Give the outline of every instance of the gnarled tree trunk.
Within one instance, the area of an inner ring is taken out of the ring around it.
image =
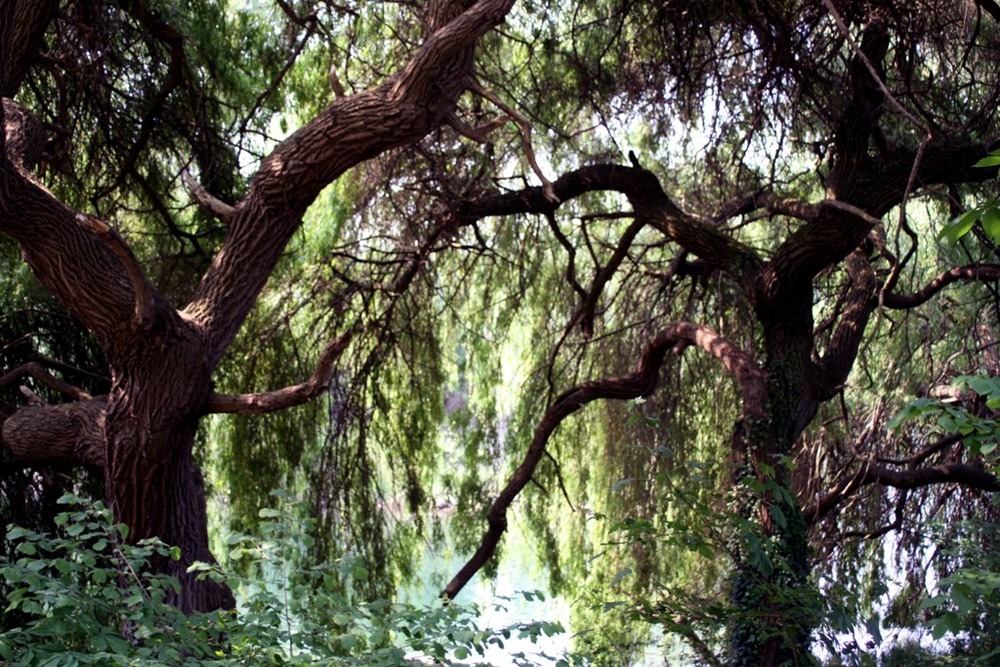
[[[327,379],[316,376],[306,384],[255,399],[213,396],[210,378],[255,302],[309,205],[323,188],[352,167],[387,150],[416,141],[444,121],[471,80],[472,57],[477,39],[503,20],[513,0],[440,0],[429,3],[425,41],[406,65],[377,88],[339,99],[282,143],[264,161],[247,194],[229,212],[229,233],[188,306],[179,311],[152,287],[126,243],[107,223],[65,206],[37,182],[31,170],[45,135],[29,110],[12,101],[58,4],[52,0],[6,0],[0,11],[0,89],[4,96],[0,125],[0,230],[17,239],[35,276],[96,334],[107,355],[112,383],[109,396],[91,397],[79,393],[76,406],[30,406],[10,416],[3,428],[3,446],[30,463],[60,462],[101,468],[105,475],[107,500],[117,520],[130,525],[130,540],[156,536],[181,548],[182,560],[158,564],[181,579],[181,590],[174,602],[186,612],[233,606],[232,592],[208,580],[199,581],[185,570],[194,560],[213,561],[208,546],[205,490],[191,451],[199,419],[211,409],[254,412],[267,405],[275,409],[315,397]],[[330,360],[325,354],[322,365],[328,373]]]

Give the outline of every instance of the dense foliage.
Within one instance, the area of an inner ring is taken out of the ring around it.
[[[415,71],[444,21],[492,2],[106,2],[21,2],[50,12],[21,58],[4,51],[4,91],[43,123],[34,177],[68,207],[111,222],[162,304],[196,320],[204,294],[245,237],[276,238],[273,264],[248,253],[246,275],[268,264],[226,344],[201,346],[215,353],[191,424],[195,459],[206,483],[213,553],[224,560],[229,530],[270,539],[260,513],[272,488],[290,488],[308,499],[307,538],[267,558],[283,573],[295,563],[364,563],[365,577],[339,571],[332,591],[315,565],[296,573],[291,611],[268,588],[241,594],[241,626],[221,612],[187,621],[151,599],[174,584],[156,565],[172,553],[160,542],[108,541],[99,552],[153,560],[145,592],[115,585],[122,561],[106,561],[89,607],[62,607],[49,578],[12,602],[3,626],[21,649],[78,611],[108,653],[153,650],[153,640],[119,645],[121,624],[154,634],[172,626],[206,651],[274,650],[288,661],[305,650],[333,659],[399,659],[394,637],[413,621],[469,650],[489,640],[446,611],[419,621],[364,606],[345,612],[352,599],[390,600],[400,583],[413,581],[427,549],[455,551],[483,576],[494,576],[508,522],[516,521],[546,565],[550,590],[574,599],[572,629],[597,664],[628,664],[662,631],[664,649],[707,664],[873,663],[944,649],[988,661],[998,565],[993,559],[997,450],[1000,299],[997,127],[1000,74],[1000,8],[991,0],[708,2],[624,0],[516,2],[496,29],[478,37],[470,67],[428,85],[428,131],[383,151],[380,125],[410,108],[372,115],[339,146],[316,145],[313,174],[355,149],[359,158],[305,196],[292,187],[257,208],[268,179],[307,160],[282,160],[319,118],[337,126],[368,93],[399,89],[397,73]],[[18,259],[33,240],[6,203],[0,225],[17,240],[0,246],[0,361],[8,371],[32,362],[45,371],[0,382],[4,418],[46,402],[129,396],[149,385],[125,382],[140,364],[52,284],[61,270]],[[98,497],[110,489],[108,470],[24,462],[6,441],[0,486],[0,515],[22,527],[6,535],[6,592],[25,587],[27,567],[79,577],[85,561],[25,552],[70,544],[41,535],[67,519],[55,502],[65,491]],[[222,399],[296,385],[320,373],[303,404],[284,410],[216,409]],[[296,631],[249,623],[247,612],[300,615]],[[256,561],[221,581],[232,586],[275,574]],[[306,625],[333,628],[334,646],[313,646]],[[79,510],[87,536],[99,541],[105,518]],[[927,634],[947,640],[930,651],[902,645]],[[107,613],[100,596],[146,601]],[[86,392],[86,397],[54,388],[52,375]],[[276,232],[269,215],[294,219]],[[128,270],[107,283],[130,285]]]
[[[472,664],[465,659],[481,660],[488,647],[502,647],[512,636],[536,640],[564,631],[557,623],[539,622],[481,629],[475,624],[476,611],[455,605],[420,608],[384,600],[365,601],[349,593],[349,582],[368,578],[368,572],[359,558],[345,558],[333,563],[313,564],[304,557],[309,519],[285,496],[277,507],[261,509],[260,537],[231,534],[229,558],[243,563],[248,575],[239,576],[217,565],[198,564],[201,575],[222,579],[242,592],[240,609],[187,616],[166,602],[167,590],[178,585],[177,580],[157,573],[149,566],[152,558],[179,558],[178,549],[154,539],[132,545],[124,541],[128,527],[114,523],[106,507],[66,495],[57,501],[66,509],[55,516],[58,534],[44,534],[11,525],[7,538],[19,541],[16,560],[0,560],[0,578],[9,589],[4,617],[8,629],[0,633],[0,657],[8,665],[354,665],[394,667],[425,664],[428,658],[440,665]],[[512,664],[528,666],[539,656],[560,665],[582,664],[582,658],[547,656],[541,649],[534,655],[521,652],[512,656]]]

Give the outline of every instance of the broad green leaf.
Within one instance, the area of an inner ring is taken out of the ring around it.
[[[954,244],[971,230],[974,224],[981,214],[981,211],[977,208],[968,211],[957,217],[942,230],[939,235],[939,239],[945,239],[950,243]]]
[[[982,217],[982,222],[984,230],[994,242],[1000,243],[1000,209],[992,207],[984,210]]]
[[[976,162],[973,166],[976,167],[989,167],[1000,166],[1000,155],[992,154],[988,156],[983,158]]]

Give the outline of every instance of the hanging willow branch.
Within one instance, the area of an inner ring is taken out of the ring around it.
[[[647,345],[635,373],[626,376],[587,382],[571,388],[560,395],[548,409],[537,426],[523,461],[493,503],[487,514],[488,528],[477,551],[441,592],[441,596],[452,600],[471,579],[492,557],[507,526],[506,512],[519,493],[530,480],[538,463],[544,454],[549,437],[564,419],[598,399],[628,400],[652,394],[659,382],[659,372],[668,351],[680,354],[687,346],[694,345],[717,357],[737,380],[743,396],[742,419],[762,418],[765,414],[766,400],[766,381],[757,364],[746,354],[709,327],[682,321],[656,335]],[[734,442],[735,447],[742,448],[742,443]]]

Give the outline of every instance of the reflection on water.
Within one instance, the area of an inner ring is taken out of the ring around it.
[[[521,623],[541,620],[561,623],[567,632],[551,637],[541,637],[536,644],[512,634],[509,641],[505,640],[503,649],[492,645],[484,659],[496,667],[506,667],[514,664],[512,655],[522,653],[540,666],[555,665],[554,657],[569,651],[571,643],[570,602],[560,596],[552,596],[547,586],[548,576],[539,559],[526,539],[516,518],[512,518],[503,539],[497,578],[491,582],[478,573],[456,599],[460,604],[476,606],[481,612],[479,627],[502,628]],[[441,588],[465,563],[468,554],[459,554],[447,547],[425,550],[416,581],[402,587],[399,592],[400,600],[417,605],[433,605]]]

